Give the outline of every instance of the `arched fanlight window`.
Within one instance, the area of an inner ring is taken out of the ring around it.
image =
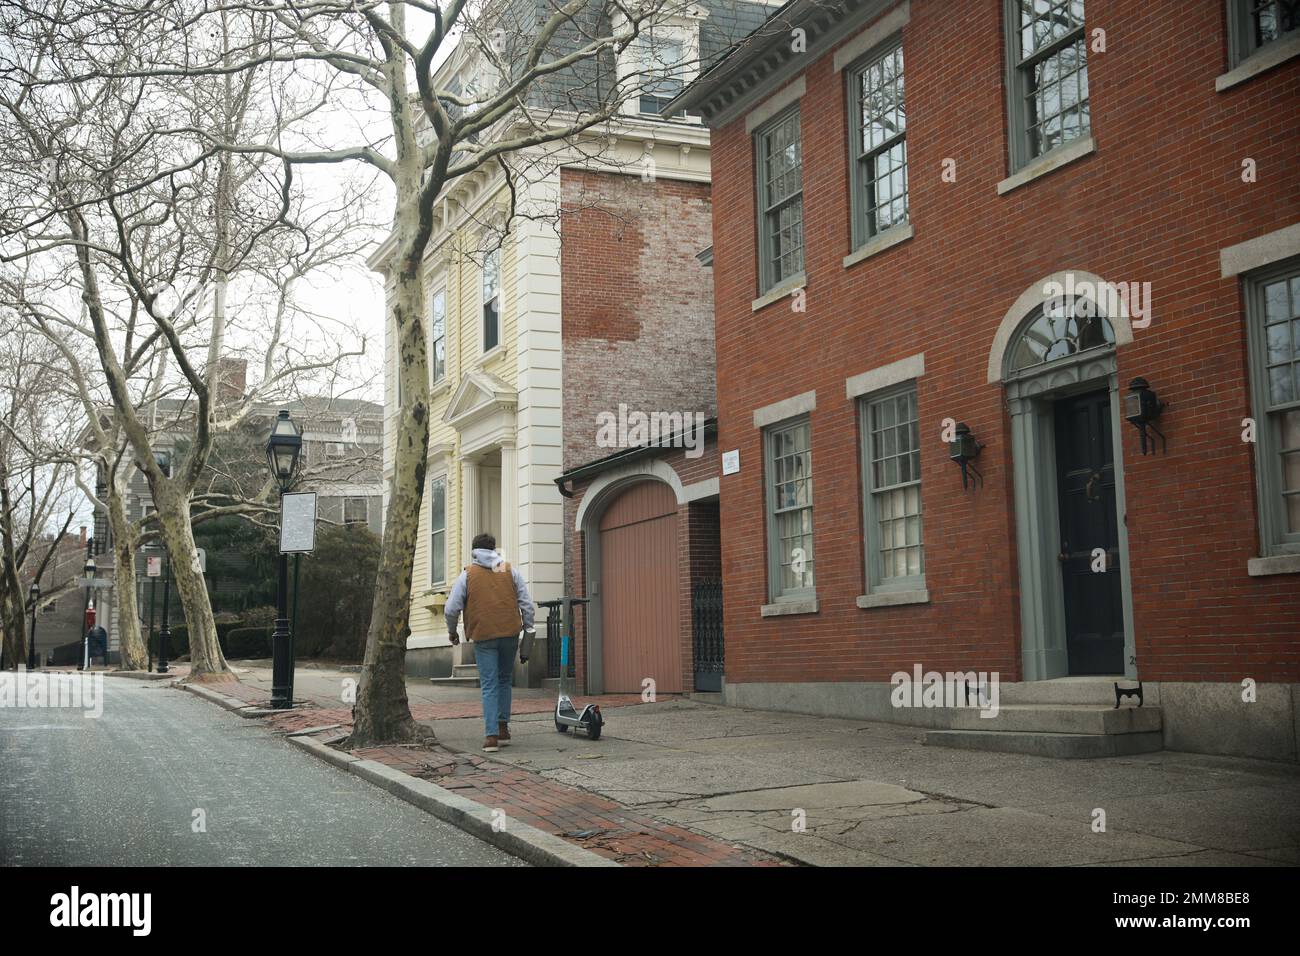
[[[1040,306],[1022,327],[1013,340],[1009,353],[1007,373],[1015,373],[1090,350],[1115,345],[1114,329],[1092,299],[1077,296],[1054,299]]]

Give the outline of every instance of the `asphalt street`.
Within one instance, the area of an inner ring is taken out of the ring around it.
[[[242,719],[178,689],[109,676],[103,680],[103,714],[87,718],[80,709],[0,706],[0,863],[7,866],[284,865],[522,866],[514,857],[424,813],[369,784],[302,753],[254,721]]]

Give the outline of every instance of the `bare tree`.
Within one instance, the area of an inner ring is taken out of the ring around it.
[[[73,469],[48,451],[67,438],[70,431],[67,403],[59,402],[52,384],[57,373],[52,364],[53,350],[42,337],[33,335],[7,314],[0,312],[0,616],[6,661],[11,667],[26,659],[27,615],[34,610],[28,584],[43,579],[74,516],[70,508]],[[47,587],[44,601],[50,601],[72,586],[66,579],[55,588]]]
[[[31,18],[1,20],[10,49],[20,51],[0,90],[8,153],[1,156],[11,189],[8,215],[0,219],[1,260],[27,265],[21,280],[12,283],[27,319],[57,343],[81,336],[91,343],[109,414],[84,387],[79,396],[89,421],[92,453],[107,480],[105,507],[115,534],[117,584],[135,633],[133,550],[144,535],[158,533],[172,557],[172,573],[189,623],[192,677],[209,680],[227,675],[191,531],[197,517],[257,509],[257,504],[194,498],[217,435],[239,424],[257,404],[291,393],[299,380],[364,350],[364,341],[336,344],[295,301],[295,286],[306,276],[356,254],[361,211],[348,193],[331,207],[316,202],[295,182],[290,164],[263,153],[237,154],[214,148],[208,141],[245,138],[275,140],[288,117],[310,115],[314,104],[277,95],[269,71],[253,69],[178,79],[152,75],[146,67],[166,60],[166,51],[187,39],[162,30],[141,34],[108,19],[76,18],[73,4],[60,4]],[[261,378],[247,392],[223,402],[222,361],[232,354],[255,355]],[[133,525],[120,509],[133,468],[144,474],[156,513]],[[59,283],[80,301],[79,313],[32,295],[34,269],[41,289]],[[201,44],[227,61],[236,42],[222,16]],[[170,467],[155,454],[155,436],[184,434],[184,451]],[[160,424],[157,409],[167,400],[171,420]]]
[[[395,194],[391,231],[397,366],[402,402],[396,419],[395,454],[379,575],[355,715],[354,744],[427,737],[410,716],[404,680],[413,559],[425,477],[429,431],[429,375],[422,264],[433,229],[435,205],[449,183],[480,171],[509,169],[511,158],[530,148],[568,142],[616,117],[627,99],[663,77],[657,66],[628,70],[610,68],[615,58],[666,17],[691,5],[677,0],[447,0],[442,3],[362,0],[301,0],[293,3],[209,2],[164,2],[136,12],[101,2],[59,4],[56,12],[24,10],[60,41],[84,44],[89,36],[112,38],[127,30],[150,57],[86,63],[50,83],[62,89],[96,89],[99,84],[181,78],[186,84],[213,78],[228,84],[260,69],[318,93],[311,101],[340,111],[373,107],[375,123],[354,123],[358,134],[349,139],[336,127],[322,139],[314,111],[283,111],[275,136],[258,136],[245,126],[175,122],[159,125],[156,133],[191,143],[190,150],[152,173],[159,182],[214,155],[229,166],[239,157],[272,157],[290,169],[353,162],[382,173]],[[470,90],[438,83],[437,66],[457,44],[474,52],[483,74]],[[23,76],[19,85],[27,91],[48,83],[38,76]],[[75,220],[81,209],[66,196],[59,211]],[[168,492],[158,476],[150,474],[162,497]]]

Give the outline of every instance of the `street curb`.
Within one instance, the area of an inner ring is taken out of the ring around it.
[[[159,681],[176,680],[176,675],[167,673],[159,674],[151,672],[129,671],[104,671],[105,675],[131,679],[157,682]]]
[[[177,684],[189,692],[218,705],[229,711],[235,712],[242,716],[255,716],[245,714],[241,712],[251,707],[245,702],[201,686],[192,684]]]
[[[413,777],[380,763],[335,750],[309,737],[288,737],[289,743],[341,769],[359,776],[420,809],[530,863],[545,866],[620,867],[617,862],[570,843],[562,838],[518,821],[509,821],[506,829],[498,831],[493,826],[493,810],[425,780]]]

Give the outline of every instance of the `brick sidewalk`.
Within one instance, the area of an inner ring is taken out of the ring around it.
[[[437,745],[431,747],[391,746],[352,750],[354,756],[379,762],[414,777],[427,780],[487,807],[504,811],[508,829],[510,819],[525,823],[627,866],[778,866],[784,863],[757,851],[706,836],[627,808],[608,798],[552,781],[536,773]]]
[[[537,773],[437,744],[431,746],[401,745],[351,750],[356,757],[377,761],[409,775],[429,781],[487,807],[504,811],[507,819],[525,823],[628,866],[779,866],[785,863],[758,851],[711,837],[628,808],[608,798],[545,778]],[[351,707],[314,707],[310,704],[263,718],[276,733],[292,733],[313,728],[333,727],[312,735],[320,741],[337,740],[352,729]],[[479,700],[412,704],[412,716],[419,721],[478,717],[482,713]],[[223,694],[261,707],[270,703],[263,689],[235,681],[214,686]],[[555,702],[548,698],[516,698],[512,710],[515,715],[549,713]],[[650,706],[635,694],[583,698],[605,707]]]

